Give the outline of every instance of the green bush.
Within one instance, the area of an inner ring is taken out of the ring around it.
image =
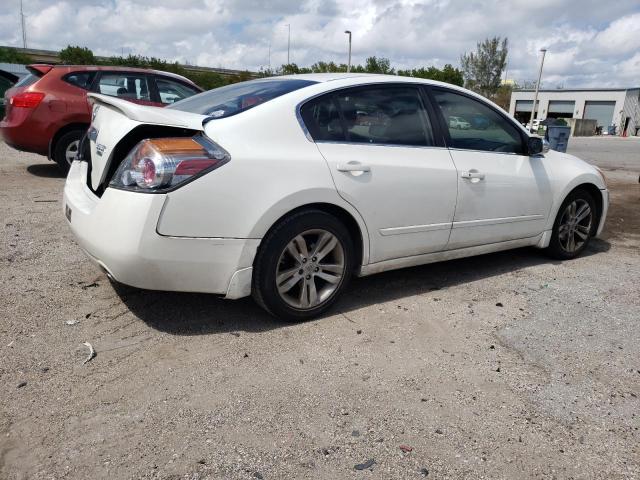
[[[33,59],[29,56],[20,52],[14,48],[8,47],[0,47],[0,62],[4,63],[19,64],[27,65],[28,64],[34,63]]]
[[[64,49],[59,52],[59,57],[62,64],[69,65],[96,65],[96,59],[92,51],[85,47],[73,46],[69,45]]]

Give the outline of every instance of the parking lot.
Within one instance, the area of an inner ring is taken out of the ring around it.
[[[163,478],[295,479],[396,478],[476,479],[571,478],[640,479],[640,183],[640,138],[572,138],[569,151],[605,168],[612,194],[610,212],[603,238],[593,241],[585,255],[571,262],[554,262],[535,249],[524,249],[397,271],[356,280],[330,316],[303,324],[283,324],[265,314],[249,299],[226,301],[207,295],[143,291],[111,284],[75,244],[62,213],[61,194],[64,180],[46,158],[18,152],[0,143],[0,205],[2,233],[0,263],[0,479]],[[84,364],[89,350],[84,341],[95,347],[96,357]]]

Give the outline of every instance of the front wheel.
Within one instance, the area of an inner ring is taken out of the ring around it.
[[[253,283],[253,295],[257,302],[276,317],[289,321],[302,321],[318,316],[331,307],[346,286],[350,278],[354,263],[354,248],[348,231],[340,221],[328,213],[317,210],[305,210],[284,219],[271,230],[264,239],[254,262]]]
[[[577,257],[587,246],[597,227],[596,222],[596,206],[593,198],[586,190],[576,190],[567,197],[561,206],[555,221],[549,246],[547,250],[552,257],[559,259],[571,259]]]

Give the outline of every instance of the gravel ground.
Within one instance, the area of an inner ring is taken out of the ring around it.
[[[525,249],[386,273],[356,280],[332,316],[298,325],[279,324],[247,299],[231,302],[205,295],[142,291],[113,285],[89,263],[74,242],[62,216],[60,200],[63,180],[43,157],[19,153],[0,144],[0,204],[2,236],[0,266],[0,479],[160,478],[165,479],[302,479],[395,478],[478,479],[575,478],[640,479],[640,334],[638,329],[640,253],[640,142],[636,139],[571,139],[571,150],[606,168],[613,200],[604,239],[594,241],[583,258],[563,263],[551,261],[536,250]],[[82,342],[91,342],[98,354],[84,365],[88,350]],[[358,471],[355,465],[375,461]]]

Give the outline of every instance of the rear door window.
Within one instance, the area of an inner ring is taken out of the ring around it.
[[[120,72],[116,73],[103,73],[100,77],[97,88],[98,93],[104,94],[129,100],[136,100],[151,101],[147,78],[146,75],[127,72]]]
[[[95,77],[95,72],[74,72],[66,75],[63,79],[66,82],[70,84],[86,90],[89,90],[93,81]]]
[[[156,76],[155,80],[158,91],[160,97],[160,101],[164,104],[171,104],[200,93],[200,91],[192,87],[176,81]]]
[[[301,116],[312,138],[316,141],[345,141],[353,143],[416,146],[434,146],[434,136],[430,121],[422,101],[419,89],[413,86],[370,86],[343,90],[320,97],[304,104],[301,109]]]
[[[347,141],[354,143],[366,143],[417,146],[434,146],[434,137],[429,120],[421,99],[419,89],[412,86],[372,86],[364,88],[343,91],[335,94],[344,119],[347,137]]]

